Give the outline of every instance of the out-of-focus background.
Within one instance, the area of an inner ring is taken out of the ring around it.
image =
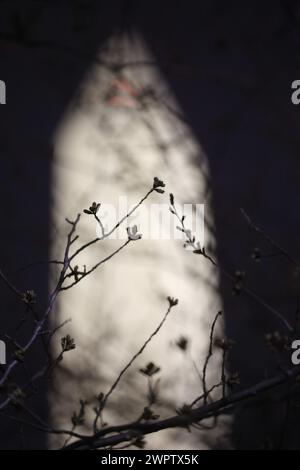
[[[246,271],[245,284],[293,322],[296,315],[299,295],[299,272],[250,229],[239,211],[243,207],[255,223],[297,259],[299,255],[298,122],[300,109],[291,102],[291,83],[299,78],[300,12],[298,1],[277,0],[270,5],[259,2],[207,1],[194,8],[185,2],[140,4],[134,1],[50,1],[0,1],[0,77],[7,85],[7,104],[0,107],[1,189],[2,203],[0,263],[4,272],[22,290],[35,289],[41,309],[45,305],[54,273],[44,264],[21,270],[27,264],[50,259],[61,252],[65,227],[64,219],[85,208],[94,200],[116,201],[118,195],[129,194],[132,203],[145,193],[154,176],[161,177],[180,202],[206,203],[208,248],[228,271]],[[44,418],[64,425],[82,393],[88,394],[93,386],[105,389],[130,352],[144,339],[162,316],[166,294],[180,297],[178,317],[171,318],[147,357],[161,365],[162,390],[165,382],[165,406],[168,412],[197,392],[197,378],[193,374],[191,362],[173,345],[182,334],[190,340],[190,355],[200,365],[208,344],[209,326],[217,310],[222,308],[225,334],[236,342],[227,368],[240,374],[240,387],[245,387],[269,376],[280,367],[282,358],[267,348],[265,335],[278,330],[285,334],[281,324],[265,308],[244,294],[232,295],[232,283],[202,260],[185,253],[180,244],[163,241],[157,245],[144,240],[92,278],[59,302],[52,325],[72,316],[70,329],[79,347],[55,378],[30,397],[30,405]],[[279,400],[279,392],[272,391],[253,406],[240,406],[230,419],[221,420],[210,435],[206,430],[192,436],[172,434],[154,439],[150,446],[240,448],[299,447],[296,408],[289,416],[287,425],[285,405]],[[0,422],[0,448],[41,448],[57,445],[56,441],[9,420],[3,415]],[[5,286],[1,284],[0,336],[13,335],[23,311]],[[129,394],[135,387],[134,369],[110,408],[111,420],[130,415],[143,401],[143,387],[138,398]],[[148,99],[141,110],[139,98],[116,93],[116,79],[148,94]],[[21,370],[22,379],[35,370],[42,359],[38,343],[28,356],[26,370]],[[20,342],[28,336],[33,323],[28,318],[18,335]],[[94,233],[84,218],[83,237]],[[218,372],[219,358],[216,354],[211,381]],[[105,371],[108,358],[115,364]],[[174,400],[169,399],[171,389],[176,390]],[[260,262],[255,262],[255,253],[259,253]]]

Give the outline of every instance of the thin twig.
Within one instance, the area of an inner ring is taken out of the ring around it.
[[[247,223],[252,230],[258,234],[263,238],[274,248],[282,255],[298,268],[300,268],[300,265],[298,261],[293,257],[284,249],[268,235],[254,223],[246,212],[242,207],[240,210]]]
[[[121,379],[125,373],[131,366],[136,359],[141,355],[147,346],[160,330],[165,322],[173,306],[171,303],[170,303],[168,308],[164,316],[159,324],[144,343],[140,349],[138,350],[127,364],[121,371],[112,385],[109,390],[104,397],[102,401],[101,408],[102,411],[106,405],[109,398],[117,386]]]
[[[211,326],[210,334],[209,347],[208,353],[203,367],[202,378],[204,401],[205,405],[207,402],[207,397],[208,397],[206,385],[206,373],[209,361],[213,353],[213,347],[214,331],[218,318],[223,314],[220,310],[216,315],[214,320]]]

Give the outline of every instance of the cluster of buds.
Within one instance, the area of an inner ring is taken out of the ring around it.
[[[141,419],[145,420],[146,421],[153,420],[157,420],[159,417],[159,415],[154,414],[152,410],[148,407],[145,407],[143,411],[143,413]]]
[[[178,340],[176,342],[176,346],[181,350],[184,352],[187,350],[189,341],[188,340],[186,337],[182,336],[180,336]]]
[[[76,345],[74,340],[69,334],[67,335],[61,339],[61,342],[62,352],[66,352],[72,350],[76,348]]]
[[[164,190],[160,188],[166,187],[165,186],[165,183],[163,181],[156,177],[154,177],[153,184],[153,189],[157,192],[163,194],[164,192]]]
[[[35,304],[36,302],[36,295],[34,291],[35,290],[26,290],[22,295],[22,301],[29,305],[30,304]]]
[[[151,377],[156,374],[160,371],[160,367],[156,366],[153,362],[149,362],[145,367],[140,369],[140,372],[144,375]]]
[[[289,339],[287,335],[283,335],[277,331],[276,331],[272,333],[268,333],[265,337],[265,338],[267,345],[271,351],[275,351],[280,352],[289,350]]]
[[[80,266],[76,265],[71,270],[76,282],[78,282],[81,278],[85,276],[86,272],[86,265],[83,266],[83,272],[81,271],[79,271],[79,267]]]
[[[254,261],[256,262],[260,262],[261,260],[261,253],[259,249],[260,248],[254,248],[254,249],[251,256]]]
[[[80,399],[80,408],[79,413],[74,412],[71,418],[71,421],[74,427],[79,426],[84,424],[85,420],[85,409],[88,402],[85,400]]]
[[[243,281],[245,277],[245,272],[243,271],[237,270],[235,273],[235,281],[233,287],[233,291],[232,291],[234,295],[238,295],[241,293],[243,286]]]
[[[99,209],[101,205],[101,203],[99,203],[93,202],[91,206],[90,205],[89,209],[84,209],[83,212],[89,215],[96,215],[99,210]]]
[[[171,308],[177,305],[178,303],[178,299],[168,296],[167,299]]]
[[[127,229],[128,240],[133,241],[134,241],[138,240],[142,238],[142,235],[138,233],[138,230],[136,225],[135,224],[132,228],[128,227],[127,227],[126,231]]]

